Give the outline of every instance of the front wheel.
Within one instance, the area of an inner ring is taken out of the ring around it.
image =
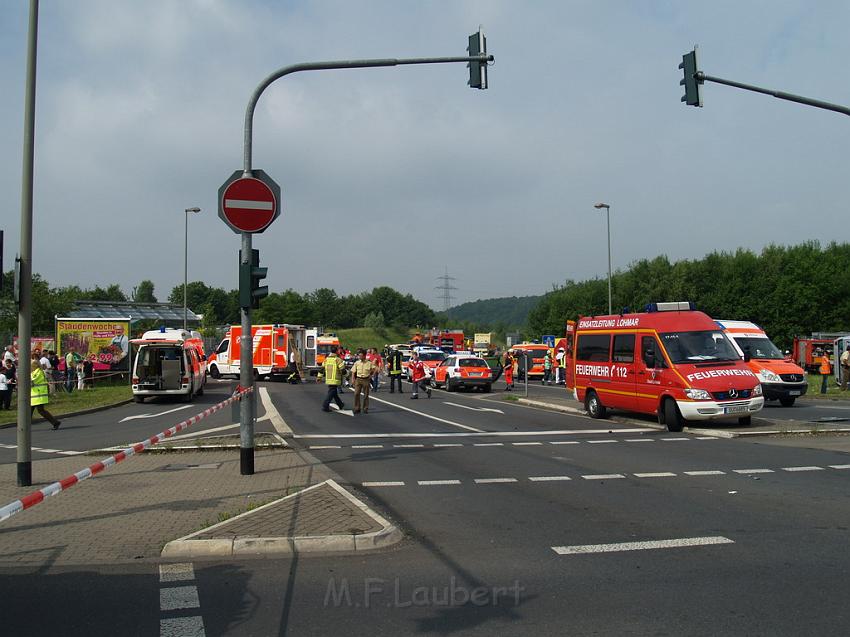
[[[450,381],[452,380],[447,380],[446,385],[446,390],[449,392],[454,392],[456,389],[455,385]]]
[[[751,425],[752,417],[750,416],[744,416],[746,417],[742,417],[738,418],[738,424],[741,426],[749,426]]]
[[[792,407],[795,403],[796,397],[783,397],[785,398],[780,398],[780,404],[784,407]]]
[[[137,403],[144,403],[145,397],[140,395],[136,395],[135,397],[134,395],[134,401]]]
[[[221,375],[217,366],[213,365],[210,369],[210,376],[212,376],[212,378],[216,379],[220,378]]]
[[[606,417],[607,411],[606,407],[601,402],[598,396],[595,392],[590,392],[587,396],[585,402],[585,408],[592,419],[601,419]]]
[[[668,431],[673,432],[682,432],[684,425],[684,420],[674,400],[670,399],[666,399],[664,406],[664,413],[665,421]]]

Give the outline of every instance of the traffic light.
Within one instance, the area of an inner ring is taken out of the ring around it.
[[[471,61],[467,63],[470,73],[470,78],[468,83],[471,88],[483,89],[487,89],[487,61],[476,62]],[[486,38],[480,28],[479,31],[469,36],[468,40],[469,44],[467,50],[470,57],[482,55],[486,55]]]
[[[685,87],[685,95],[680,99],[688,105],[702,107],[703,105],[700,85],[701,87],[702,82],[697,76],[699,72],[697,60],[697,48],[695,45],[694,50],[682,56],[683,60],[678,68],[683,70],[684,77],[679,84]]]
[[[252,249],[250,263],[243,263],[241,256],[241,249],[239,255],[239,291],[240,307],[247,308],[258,309],[260,300],[268,295],[268,286],[260,286],[259,282],[267,276],[267,268],[263,267],[259,267],[259,250]]]

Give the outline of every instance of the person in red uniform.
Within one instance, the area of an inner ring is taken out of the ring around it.
[[[431,388],[425,385],[426,379],[426,366],[419,358],[418,352],[414,351],[408,365],[408,371],[413,385],[411,399],[418,399],[418,391],[420,388],[424,389],[429,399],[431,396]]]
[[[514,386],[513,379],[513,370],[514,360],[509,350],[505,354],[503,364],[506,386],[505,391],[512,391]]]

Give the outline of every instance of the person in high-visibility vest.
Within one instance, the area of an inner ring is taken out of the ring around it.
[[[51,423],[55,431],[61,426],[61,421],[57,420],[45,407],[49,402],[48,389],[48,379],[40,363],[39,355],[34,351],[31,357],[32,372],[31,370],[31,417],[35,410],[38,410],[39,414]]]
[[[399,393],[403,393],[401,380],[402,368],[402,353],[397,349],[393,349],[388,353],[387,360],[387,371],[390,381],[390,393],[394,393],[395,384],[397,381]]]
[[[327,387],[327,393],[322,405],[322,410],[326,412],[330,411],[330,403],[333,399],[339,409],[344,409],[344,404],[339,395],[339,389],[346,371],[342,358],[338,356],[336,352],[331,352],[327,356],[323,364],[324,380]]]
[[[830,362],[828,353],[825,349],[821,358],[820,371],[822,378],[821,394],[827,394],[828,380],[832,373],[832,366]]]

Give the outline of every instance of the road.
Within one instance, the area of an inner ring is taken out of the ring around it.
[[[320,412],[322,386],[263,383],[271,402],[294,432],[293,442],[328,465],[349,488],[405,529],[406,541],[379,554],[233,562],[196,561],[193,566],[206,635],[379,635],[426,634],[501,635],[628,634],[751,635],[845,634],[850,615],[847,603],[850,449],[846,438],[822,449],[781,441],[728,440],[650,430],[637,425],[543,411],[475,394],[436,392],[431,399],[378,392],[367,416]],[[95,568],[18,579],[15,590],[3,590],[4,599],[20,612],[36,612],[41,599],[54,598],[71,619],[64,627],[105,628],[116,615],[140,634],[158,634],[158,578],[155,570]],[[39,442],[74,450],[93,440],[98,445],[132,441],[159,431],[189,410],[163,414],[179,404],[129,405],[68,423],[68,430],[37,432]],[[74,608],[80,587],[106,600],[85,618]],[[230,414],[218,414],[205,426],[209,429],[232,425]],[[214,401],[227,391],[224,384],[203,399]],[[140,414],[162,414],[148,418],[122,419]],[[14,431],[0,431],[2,442]]]

